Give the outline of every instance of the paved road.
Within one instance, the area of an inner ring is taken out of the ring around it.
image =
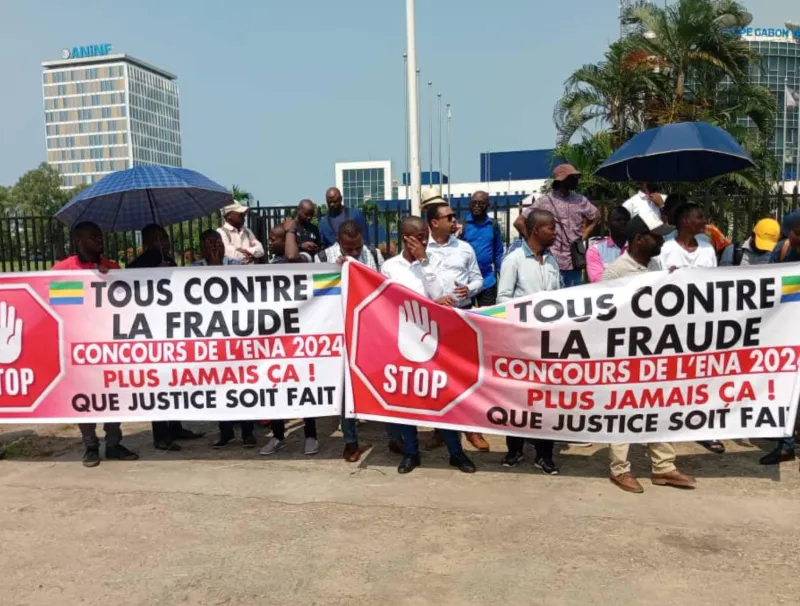
[[[95,470],[81,467],[75,429],[43,429],[40,435],[24,437],[11,447],[11,458],[0,463],[0,605],[113,605],[380,604],[403,605],[582,604],[797,604],[800,599],[800,476],[795,462],[772,470],[757,466],[760,448],[733,445],[724,457],[708,454],[696,445],[681,445],[681,467],[699,478],[699,489],[686,492],[645,483],[644,495],[625,495],[605,478],[607,450],[566,448],[559,456],[565,475],[543,477],[527,462],[520,471],[499,469],[503,439],[492,438],[494,452],[475,456],[480,472],[469,477],[447,467],[444,452],[426,455],[424,467],[403,478],[395,472],[397,457],[386,452],[384,436],[375,424],[360,428],[377,446],[361,464],[351,466],[339,460],[341,443],[331,424],[324,421],[323,451],[315,459],[302,457],[299,433],[292,433],[288,450],[266,460],[249,451],[211,452],[207,440],[192,444],[178,456],[158,453],[149,447],[146,426],[128,426],[128,444],[139,449],[144,459],[136,463],[104,463]],[[646,476],[647,463],[641,448],[634,448],[634,468]]]

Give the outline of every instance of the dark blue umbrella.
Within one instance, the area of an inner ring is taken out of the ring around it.
[[[130,169],[111,173],[78,194],[56,213],[56,217],[70,227],[84,221],[94,222],[105,231],[116,232],[139,230],[152,223],[164,226],[195,218],[207,216],[232,202],[232,195],[227,189],[197,172],[188,169],[159,166],[139,166]]]
[[[696,182],[755,166],[751,157],[726,130],[705,122],[684,122],[651,129],[637,135],[623,145],[595,171],[595,175],[611,181],[660,182]]]

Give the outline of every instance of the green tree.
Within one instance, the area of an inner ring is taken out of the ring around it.
[[[51,217],[69,198],[68,192],[62,189],[62,176],[53,166],[43,162],[39,167],[28,171],[20,177],[10,191],[8,208],[13,213],[19,214]]]
[[[252,194],[245,190],[234,184],[232,187],[232,196],[235,201],[248,205],[252,202],[253,198]]]
[[[648,91],[657,87],[658,74],[644,64],[637,61],[626,44],[621,41],[611,45],[601,63],[584,65],[573,73],[565,82],[565,92],[555,108],[554,117],[559,136],[559,143],[568,143],[576,134],[586,137],[599,130],[606,130],[610,133],[613,146],[619,146],[634,134],[643,129],[644,106]]]

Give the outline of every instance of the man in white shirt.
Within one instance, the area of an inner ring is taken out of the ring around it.
[[[217,230],[222,237],[225,248],[225,257],[238,261],[242,264],[248,264],[264,256],[264,248],[250,229],[244,225],[244,216],[250,209],[246,206],[236,202],[221,209],[221,213],[226,223]]]
[[[452,306],[455,302],[453,298],[445,295],[435,264],[431,263],[426,254],[426,248],[429,238],[429,232],[424,220],[419,217],[409,216],[400,223],[400,231],[404,244],[402,253],[385,261],[381,268],[381,273],[388,278],[419,294],[444,305]]]
[[[703,209],[697,204],[688,202],[675,209],[674,220],[677,231],[675,238],[665,242],[661,250],[657,265],[654,264],[653,269],[671,270],[685,268],[717,268],[717,256],[715,248],[709,239],[705,237],[706,219]],[[718,440],[697,442],[712,453],[723,454],[726,450],[724,444]]]
[[[435,263],[443,284],[445,294],[453,297],[456,301],[456,306],[462,309],[469,309],[472,305],[472,299],[483,289],[483,280],[474,250],[468,243],[455,237],[454,233],[457,226],[456,216],[452,208],[447,203],[431,203],[426,206],[425,210],[427,222],[430,230],[430,239],[427,245],[427,256]]]
[[[659,268],[666,270],[685,268],[712,268],[717,267],[717,258],[716,251],[708,238],[704,236],[706,225],[705,213],[699,205],[692,203],[685,203],[675,211],[674,219],[676,228],[676,237],[665,242],[662,248],[658,261]]]
[[[425,205],[425,213],[430,232],[430,237],[426,249],[429,259],[435,264],[444,289],[444,294],[453,298],[456,306],[462,309],[472,308],[472,299],[483,290],[483,279],[475,252],[471,245],[455,236],[458,226],[455,213],[448,203],[433,202]],[[490,449],[490,445],[480,433],[466,433],[466,437],[476,449],[485,452]],[[439,447],[443,442],[442,433],[437,431],[427,445],[428,449]]]
[[[446,306],[454,306],[456,302],[452,297],[444,294],[444,290],[438,276],[438,267],[427,258],[426,249],[429,239],[429,232],[424,220],[418,217],[411,216],[404,219],[399,227],[404,244],[402,253],[386,261],[381,268],[381,273],[387,277],[419,294]],[[408,474],[421,464],[417,426],[401,424],[400,431],[402,435],[403,459],[398,467],[398,474]],[[450,456],[450,464],[466,473],[475,472],[475,467],[471,460],[464,453],[458,432],[450,430],[440,430],[437,435],[447,446]]]

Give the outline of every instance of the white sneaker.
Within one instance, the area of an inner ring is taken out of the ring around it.
[[[320,446],[318,440],[310,437],[305,439],[304,446],[304,455],[314,455],[320,452]]]
[[[268,442],[260,451],[259,454],[266,456],[274,454],[286,447],[285,441],[272,437]]]

